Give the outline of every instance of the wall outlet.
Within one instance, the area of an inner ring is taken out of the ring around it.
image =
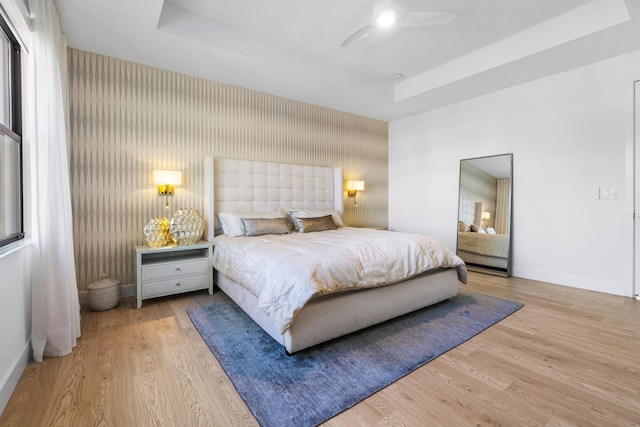
[[[600,187],[596,186],[594,186],[593,189],[593,196],[595,200],[599,200],[600,198]]]

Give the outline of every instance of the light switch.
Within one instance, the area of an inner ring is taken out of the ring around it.
[[[607,190],[608,195],[608,199],[612,200],[616,199],[616,188],[611,188]]]
[[[605,200],[615,200],[617,196],[617,193],[616,188],[604,188],[594,187],[594,197],[597,201],[598,199]]]

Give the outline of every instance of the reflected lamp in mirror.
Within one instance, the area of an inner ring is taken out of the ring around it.
[[[487,220],[490,219],[490,212],[484,211],[482,213],[482,226],[483,228],[487,228]]]
[[[347,192],[347,196],[354,199],[354,205],[357,206],[357,202],[356,198],[358,190],[359,191],[364,191],[364,187],[365,185],[364,181],[346,181],[345,184],[345,189]]]
[[[182,185],[182,171],[162,170],[153,170],[153,184],[157,186],[158,191],[158,195],[165,195],[165,208],[168,209],[169,207],[167,196],[174,194],[174,187],[178,185]]]

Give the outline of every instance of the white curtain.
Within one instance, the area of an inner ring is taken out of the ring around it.
[[[501,179],[497,179],[497,189],[496,212],[496,217],[494,222],[495,228],[497,234],[507,234],[509,228],[510,210],[510,178],[503,178]]]
[[[61,32],[57,10],[52,0],[28,0],[33,20],[33,34],[29,57],[29,96],[28,100],[32,150],[31,162],[32,226],[33,262],[32,281],[32,343],[34,360],[41,363],[43,357],[59,357],[70,353],[80,335],[80,309],[78,297],[74,256],[69,168],[68,118],[67,97],[67,56],[66,41]]]

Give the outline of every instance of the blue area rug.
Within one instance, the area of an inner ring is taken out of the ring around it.
[[[523,304],[471,292],[461,292],[458,296],[436,305],[288,356],[282,346],[278,344],[255,323],[233,302],[227,301],[186,310],[193,323],[231,380],[239,394],[262,426],[315,426],[329,419],[479,333],[519,309]]]

